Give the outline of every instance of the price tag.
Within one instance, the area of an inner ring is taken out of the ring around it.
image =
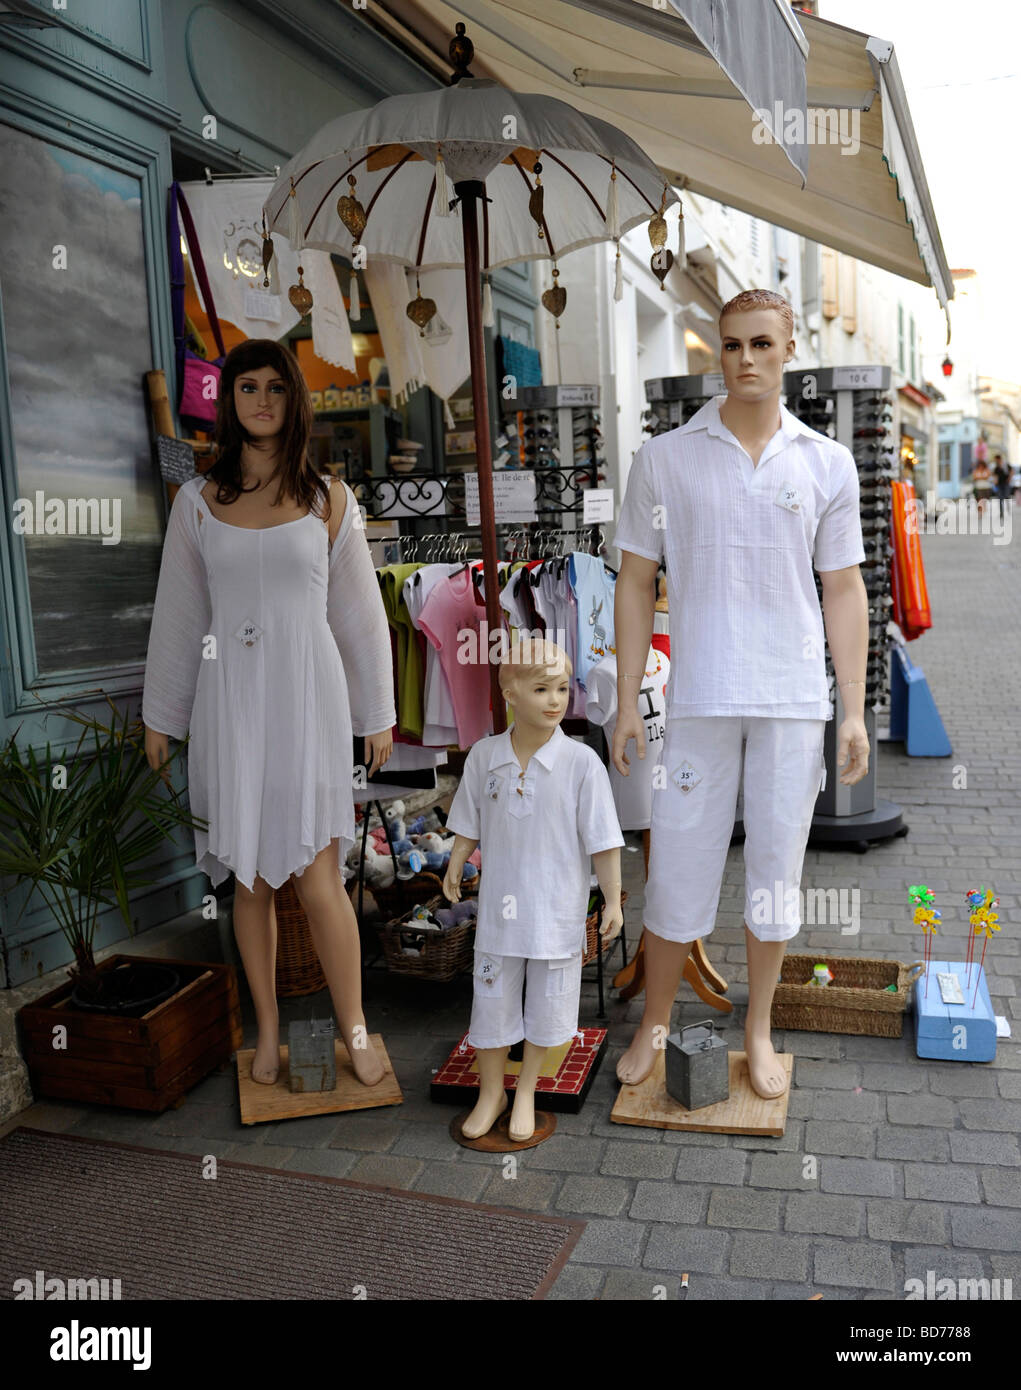
[[[246,316],[251,319],[277,323],[281,321],[281,309],[280,296],[266,291],[249,287],[244,290],[244,311]]]
[[[703,387],[705,394],[714,395],[722,393],[725,389],[724,378],[722,373],[712,373],[708,374],[703,374],[702,379]]]
[[[587,525],[613,521],[613,505],[614,495],[612,489],[586,488],[583,493],[583,524]]]
[[[495,522],[524,521],[533,521],[537,519],[535,499],[535,475],[533,471],[503,469],[492,476]],[[481,522],[477,473],[469,472],[464,475],[465,487],[466,521],[469,526],[477,526]]]
[[[950,1004],[961,1004],[965,1002],[959,978],[955,973],[937,973],[937,979],[941,994],[942,1002]]]
[[[595,385],[562,385],[557,387],[557,407],[594,407],[599,405],[599,387]]]
[[[880,365],[864,367],[833,367],[833,389],[882,389],[884,368]]]

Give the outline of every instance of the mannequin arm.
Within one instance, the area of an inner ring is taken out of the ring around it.
[[[865,679],[868,642],[868,607],[867,594],[859,566],[855,565],[842,569],[820,572],[823,594],[824,621],[838,686],[847,681],[861,681]],[[864,717],[864,685],[842,686],[840,694],[846,716]]]
[[[347,505],[330,552],[327,619],[342,659],[349,693],[353,734],[366,736],[390,731],[396,722],[393,688],[393,669],[389,628],[361,516],[355,496],[344,483]]]
[[[456,833],[443,882],[443,891],[449,901],[458,902],[461,898],[461,877],[464,865],[479,842]]]
[[[836,762],[842,784],[853,785],[866,776],[870,749],[864,722],[865,684],[843,685],[847,681],[865,681],[868,645],[868,599],[860,567],[856,564],[842,569],[820,572],[826,632],[845,716],[837,732]]]
[[[622,549],[622,561],[615,587],[614,618],[617,664],[618,696],[618,711],[622,714],[636,709],[653,633],[659,562]],[[626,678],[637,674],[638,680]]]
[[[142,720],[148,731],[184,740],[188,732],[203,650],[203,639],[210,633],[211,607],[205,565],[199,544],[199,515],[191,488],[181,488],[175,497],[168,520],[151,623],[143,687]]]
[[[605,901],[605,905],[600,930],[604,943],[611,941],[619,934],[623,924],[623,917],[621,907],[621,875],[620,848],[612,848],[592,854],[592,859],[597,879]]]

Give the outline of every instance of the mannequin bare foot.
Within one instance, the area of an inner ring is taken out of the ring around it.
[[[353,1046],[346,1037],[345,1042],[354,1072],[358,1080],[364,1085],[371,1088],[379,1083],[385,1075],[386,1069],[371,1043],[361,1048]]]
[[[509,1126],[509,1134],[512,1141],[521,1142],[533,1138],[535,1127],[534,1092],[529,1090],[516,1090]]]
[[[505,1092],[501,1089],[499,1096],[481,1094],[477,1103],[462,1125],[462,1134],[467,1139],[477,1139],[488,1132],[507,1108],[508,1100]]]
[[[618,1080],[627,1085],[638,1085],[648,1077],[652,1070],[656,1060],[658,1050],[653,1042],[655,1024],[646,1024],[643,1020],[625,1054],[619,1059],[616,1070]]]
[[[787,1087],[787,1074],[782,1064],[777,1057],[768,1033],[754,1034],[746,1030],[745,1037],[745,1046],[750,1080],[753,1088],[762,1098],[773,1099],[783,1094]]]
[[[266,1085],[274,1085],[278,1078],[280,1062],[279,1035],[275,1029],[271,1034],[260,1034],[251,1065],[251,1075],[254,1082]]]

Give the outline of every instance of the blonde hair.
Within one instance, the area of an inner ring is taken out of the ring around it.
[[[773,310],[780,316],[787,338],[793,337],[794,324],[792,306],[781,294],[764,289],[753,289],[743,291],[729,300],[720,311],[719,324],[722,334],[722,321],[726,314],[764,309]]]
[[[500,685],[506,699],[512,704],[511,692],[522,682],[542,676],[552,679],[564,673],[569,677],[573,674],[572,664],[566,652],[557,644],[545,638],[526,635],[512,640],[500,661]]]

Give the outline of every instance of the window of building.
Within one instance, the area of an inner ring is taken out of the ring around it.
[[[905,371],[905,352],[904,329],[904,312],[902,304],[898,304],[898,365],[899,371],[903,374]]]

